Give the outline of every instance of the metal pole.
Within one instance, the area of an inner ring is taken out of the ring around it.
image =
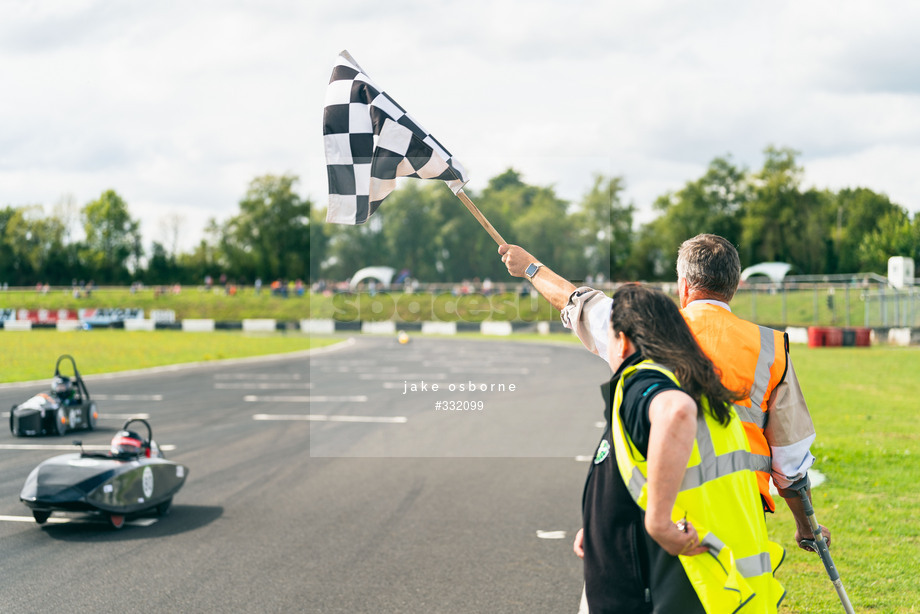
[[[782,322],[784,325],[788,323],[787,314],[787,303],[786,284],[784,280],[781,285],[782,295]]]
[[[750,290],[751,294],[752,316],[752,321],[757,323],[757,316],[756,293],[756,286],[751,286]]]
[[[845,297],[846,319],[846,325],[849,329],[851,326],[850,301],[849,284],[848,282],[845,286]]]
[[[903,326],[901,315],[900,302],[901,304],[901,292],[899,289],[895,289],[894,293],[895,295],[895,303],[894,310],[895,326],[899,327]]]
[[[808,480],[804,479],[804,486],[798,489],[798,493],[803,503],[803,508],[809,522],[814,538],[813,540],[802,540],[802,543],[817,551],[822,561],[840,599],[846,614],[856,614],[850,602],[837,569],[834,564],[820,526],[816,520],[813,507],[808,494]]]
[[[815,323],[816,327],[819,323],[819,308],[818,289],[818,285],[816,281],[814,284],[813,310],[814,325]]]
[[[886,288],[881,287],[879,291],[880,303],[880,308],[882,323],[883,328],[888,326],[888,314],[886,300]]]

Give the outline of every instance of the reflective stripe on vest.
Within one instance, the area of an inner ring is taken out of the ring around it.
[[[774,338],[774,331],[763,327],[759,327],[760,337],[760,354],[757,361],[757,366],[754,375],[754,382],[749,395],[753,406],[762,407],[765,399],[770,381],[770,369],[773,363],[775,355]]]
[[[698,416],[696,437],[700,460],[699,464],[687,467],[679,490],[683,491],[698,487],[707,482],[738,471],[746,470],[757,471],[759,466],[758,460],[765,457],[752,454],[746,450],[737,450],[716,456],[708,424],[703,416]],[[634,466],[627,487],[634,498],[638,498],[647,481],[639,468]]]
[[[774,613],[785,592],[773,576],[773,571],[784,558],[784,551],[779,545],[769,541],[758,495],[758,485],[750,461],[744,429],[734,412],[728,426],[722,426],[712,415],[704,397],[697,421],[696,437],[671,517],[675,520],[685,516],[692,524],[709,553],[692,557],[678,557],[706,612]],[[625,381],[639,370],[655,370],[667,376],[679,386],[679,382],[671,371],[649,360],[624,369],[616,387],[612,406],[611,431],[617,465],[631,496],[644,511],[648,505],[647,463],[624,429],[620,412]]]

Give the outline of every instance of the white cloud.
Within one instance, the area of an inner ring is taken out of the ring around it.
[[[767,144],[798,149],[808,182],[833,189],[858,184],[885,192],[908,209],[920,210],[920,189],[913,169],[920,165],[919,46],[913,33],[920,7],[906,1],[870,5],[859,2],[706,3],[660,0],[646,3],[483,0],[454,3],[426,0],[302,2],[296,0],[204,2],[0,2],[0,81],[6,85],[0,100],[0,206],[54,202],[71,193],[81,206],[113,187],[143,222],[146,242],[156,239],[159,217],[180,211],[186,216],[184,246],[196,242],[207,219],[233,216],[250,180],[263,173],[299,174],[303,194],[322,204],[326,196],[320,121],[325,87],[335,54],[347,48],[371,76],[431,131],[472,173],[471,189],[478,190],[494,175],[512,166],[533,183],[556,186],[562,196],[576,200],[590,187],[594,172],[625,176],[626,197],[647,214],[654,197],[699,177],[713,157],[730,154],[737,164],[759,169]]]

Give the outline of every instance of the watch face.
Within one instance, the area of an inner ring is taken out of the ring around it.
[[[525,271],[526,277],[532,278],[536,273],[539,269],[539,265],[532,263],[527,268]]]

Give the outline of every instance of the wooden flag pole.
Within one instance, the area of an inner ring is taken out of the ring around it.
[[[498,245],[506,243],[502,236],[498,233],[487,219],[465,193],[461,188],[456,194],[457,196],[464,204]]]

